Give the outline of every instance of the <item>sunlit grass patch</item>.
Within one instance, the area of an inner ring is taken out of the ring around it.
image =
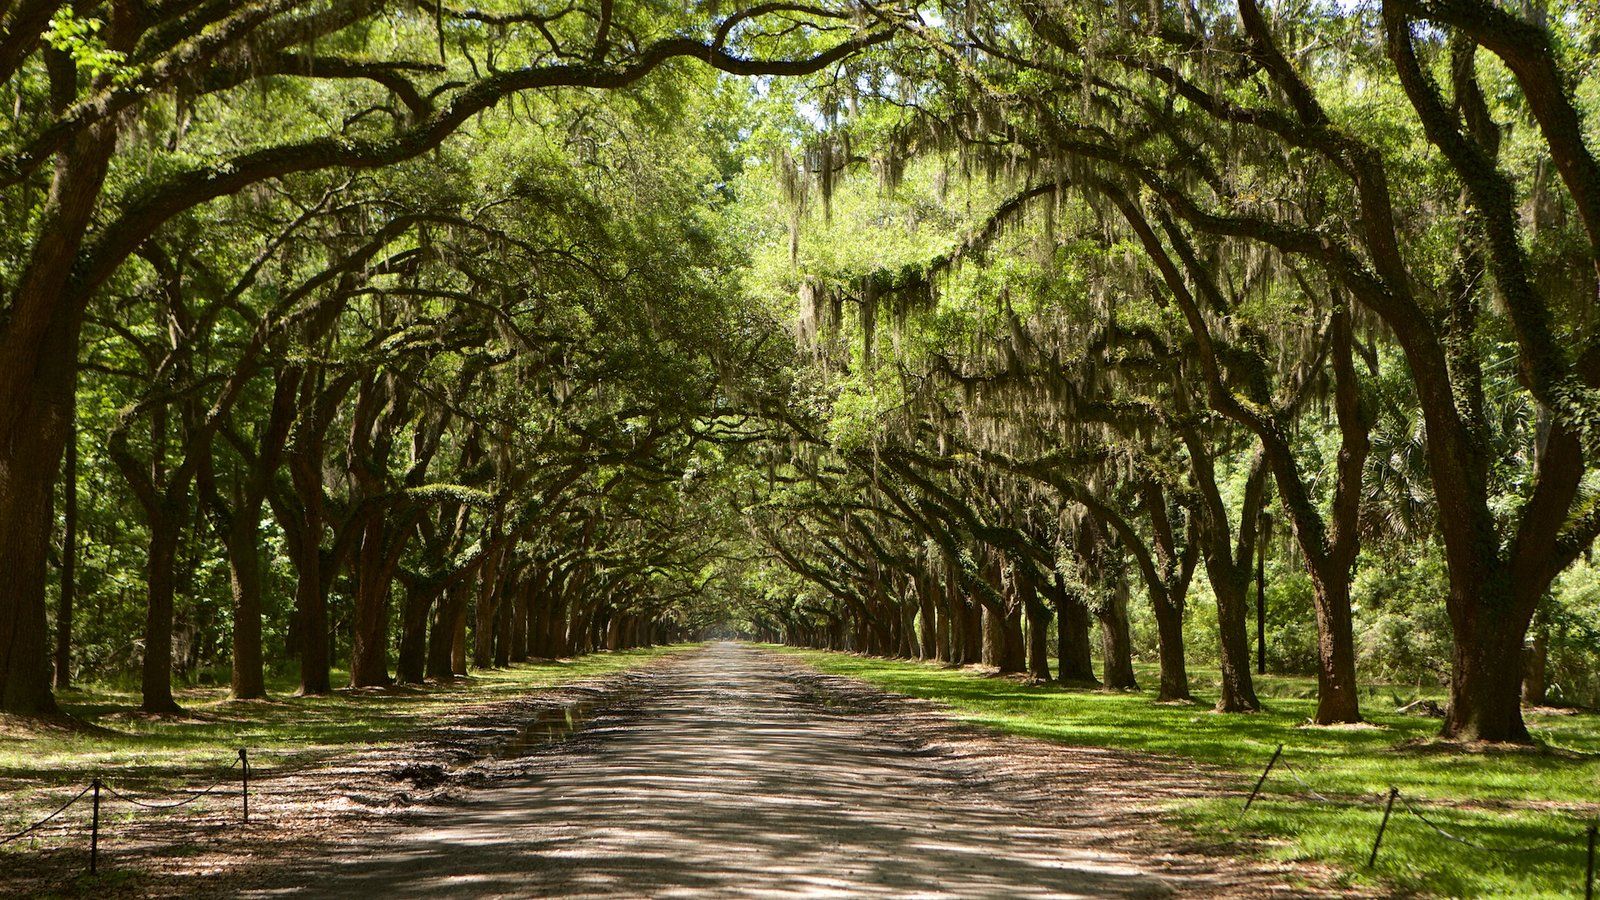
[[[1155,705],[1149,693],[1114,693],[1038,685],[912,661],[893,661],[817,651],[794,651],[824,672],[859,678],[895,692],[945,703],[960,719],[991,728],[1070,744],[1160,753],[1205,763],[1232,775],[1231,788],[1247,791],[1281,742],[1288,762],[1310,787],[1303,787],[1286,768],[1279,768],[1263,788],[1264,797],[1243,817],[1235,795],[1184,803],[1169,811],[1173,822],[1205,835],[1254,838],[1274,857],[1326,862],[1344,870],[1351,881],[1452,896],[1570,896],[1582,894],[1585,860],[1584,826],[1600,808],[1600,715],[1533,712],[1528,717],[1539,748],[1464,752],[1435,742],[1439,721],[1393,714],[1396,699],[1413,699],[1415,689],[1372,688],[1364,698],[1366,715],[1376,728],[1307,728],[1315,704],[1309,679],[1270,675],[1257,681],[1268,710],[1254,715],[1217,715],[1205,701],[1192,705]],[[1493,848],[1520,848],[1554,841],[1558,846],[1515,855],[1487,852],[1451,842],[1397,804],[1376,867],[1364,867],[1382,814],[1382,801],[1391,786],[1399,787],[1431,821],[1457,836]],[[1195,672],[1197,694],[1215,681]],[[1312,799],[1311,790],[1333,802]]]

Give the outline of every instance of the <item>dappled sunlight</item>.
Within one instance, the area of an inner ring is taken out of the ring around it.
[[[315,863],[292,886],[261,890],[256,897],[303,889],[324,897],[382,893],[409,896],[558,894],[568,896],[832,896],[1047,897],[1160,896],[1174,888],[1170,880],[1114,850],[1076,846],[1050,821],[1036,820],[1009,795],[975,786],[979,761],[933,756],[912,742],[881,732],[858,711],[818,704],[814,683],[761,653],[731,645],[718,645],[708,653],[646,675],[639,703],[600,713],[584,731],[552,753],[530,757],[531,773],[429,812],[423,822],[371,851],[351,849]]]

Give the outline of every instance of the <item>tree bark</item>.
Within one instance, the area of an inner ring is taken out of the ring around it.
[[[514,641],[512,630],[514,615],[514,608],[519,605],[519,589],[512,577],[501,581],[496,587],[496,606],[495,629],[496,639],[493,657],[495,667],[504,668],[509,665],[511,656],[511,646]]]
[[[494,660],[495,629],[496,615],[495,602],[497,595],[493,587],[493,580],[496,576],[497,569],[492,559],[487,561],[482,572],[474,610],[473,646],[471,663],[474,669],[486,669],[492,667]]]
[[[429,646],[427,627],[430,612],[441,593],[439,583],[420,578],[414,578],[405,583],[405,604],[402,612],[401,635],[397,651],[395,681],[400,684],[422,684],[428,672]]]
[[[31,257],[17,281],[6,323],[0,331],[0,560],[5,560],[8,576],[0,581],[0,712],[24,715],[54,714],[58,709],[52,694],[45,591],[53,492],[73,418],[79,335],[86,296],[74,280],[74,268],[117,140],[114,130],[96,127],[58,156]],[[66,82],[76,79],[76,70],[69,66]]]
[[[323,695],[331,692],[331,673],[330,632],[328,612],[328,579],[325,574],[318,529],[306,529],[291,539],[297,545],[290,554],[296,569],[295,605],[302,632],[299,696]]]
[[[1251,674],[1250,645],[1248,630],[1249,590],[1250,581],[1247,568],[1211,580],[1217,605],[1221,672],[1220,693],[1216,709],[1221,712],[1256,712],[1262,708],[1254,690]]]
[[[1039,598],[1032,574],[1019,574],[1018,589],[1021,593],[1027,620],[1027,663],[1030,676],[1037,681],[1046,682],[1051,679],[1048,658],[1048,632],[1052,616],[1049,607]]]
[[[468,675],[466,638],[468,610],[465,599],[456,609],[454,619],[450,626],[451,645],[450,662],[450,671],[453,676],[463,676]]]
[[[939,618],[937,612],[936,583],[932,576],[924,571],[914,576],[919,609],[918,616],[919,631],[918,658],[925,660],[941,658],[940,646]]]
[[[1523,654],[1523,686],[1522,691],[1523,703],[1528,706],[1544,706],[1548,701],[1547,665],[1548,661],[1548,624],[1536,618],[1536,622],[1531,628],[1532,640],[1525,646]]]
[[[1318,661],[1319,696],[1314,721],[1319,724],[1327,724],[1360,721],[1359,696],[1356,678],[1353,630],[1348,578],[1337,577],[1324,581],[1313,574],[1314,604],[1317,619],[1319,648]]]
[[[385,520],[387,513],[376,511],[368,514],[356,559],[356,579],[354,609],[352,620],[351,687],[378,687],[392,684],[387,665],[387,649],[389,618],[389,604],[392,577],[388,565]]]
[[[254,699],[266,696],[262,641],[262,590],[260,512],[258,504],[253,509],[242,503],[231,520],[226,548],[229,560],[234,616],[232,643],[233,657],[231,684],[233,696],[237,699]]]
[[[78,454],[76,420],[74,416],[67,442],[63,481],[64,526],[56,623],[56,638],[54,668],[56,689],[65,689],[71,685],[71,655],[77,572],[77,533],[78,529],[77,480]]]
[[[1058,646],[1058,677],[1062,684],[1096,685],[1100,683],[1094,672],[1090,636],[1090,611],[1081,598],[1069,592],[1060,573],[1055,573],[1053,592],[1057,610]]]
[[[523,581],[514,599],[513,616],[510,628],[510,642],[509,663],[527,662],[529,654],[529,629],[532,622],[531,608],[534,602],[534,576],[530,573]]]
[[[1182,608],[1174,606],[1167,598],[1154,598],[1153,608],[1158,634],[1158,652],[1160,684],[1157,701],[1186,701],[1191,699],[1185,661]]]
[[[176,556],[181,532],[178,523],[181,519],[178,510],[168,508],[150,517],[149,526],[148,560],[146,569],[147,597],[144,655],[141,668],[142,709],[147,712],[161,714],[174,714],[182,711],[174,699],[172,689],[174,601],[176,576]]]
[[[426,675],[440,681],[450,680],[455,673],[453,654],[456,642],[457,622],[464,622],[471,583],[464,580],[446,590],[435,612],[428,640]]]
[[[1103,670],[1103,681],[1106,688],[1114,690],[1137,690],[1138,686],[1132,662],[1132,643],[1127,611],[1128,596],[1125,582],[1119,577],[1115,581],[1107,598],[1096,614],[1101,623]]]
[[[1473,598],[1455,598],[1450,606],[1455,635],[1450,701],[1444,725],[1444,734],[1458,740],[1526,743],[1532,740],[1522,716],[1522,691],[1524,643],[1530,617],[1525,616],[1512,597],[1508,577],[1487,579]]]

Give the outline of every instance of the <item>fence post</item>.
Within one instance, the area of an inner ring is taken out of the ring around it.
[[[1284,745],[1280,743],[1268,763],[1252,790],[1242,811],[1241,816],[1249,810],[1269,774],[1282,754]]]
[[[92,785],[93,795],[92,799],[91,844],[90,875],[97,874],[98,840],[98,833],[100,806],[101,780],[97,775],[93,780]]]
[[[1398,788],[1391,786],[1380,825],[1375,838],[1374,844],[1366,867],[1371,868],[1375,863],[1392,809],[1395,800],[1399,793]]]
[[[244,825],[249,823],[249,781],[250,767],[246,748],[240,748],[238,752],[242,767],[242,808]]]
[[[1587,827],[1587,866],[1585,888],[1585,900],[1594,900],[1595,864],[1597,833],[1600,829],[1600,824],[1592,823]]]

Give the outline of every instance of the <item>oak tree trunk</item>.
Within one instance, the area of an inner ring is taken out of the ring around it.
[[[147,600],[144,655],[141,668],[141,707],[145,712],[165,714],[182,712],[172,694],[174,599],[176,579],[176,558],[180,534],[178,523],[182,518],[169,507],[150,517],[147,568]]]
[[[77,477],[78,451],[76,443],[76,427],[75,419],[67,441],[62,490],[64,526],[56,623],[56,638],[54,668],[56,689],[64,689],[71,685],[71,653],[76,586],[77,542]]]
[[[351,687],[387,686],[392,683],[387,666],[387,649],[389,618],[390,574],[385,557],[385,530],[384,513],[370,514],[364,526],[356,563],[355,601],[352,620]]]
[[[234,613],[232,644],[233,660],[231,683],[233,697],[237,699],[254,699],[266,696],[262,641],[262,604],[261,538],[259,523],[259,509],[241,508],[231,521],[226,549],[229,561]]]

